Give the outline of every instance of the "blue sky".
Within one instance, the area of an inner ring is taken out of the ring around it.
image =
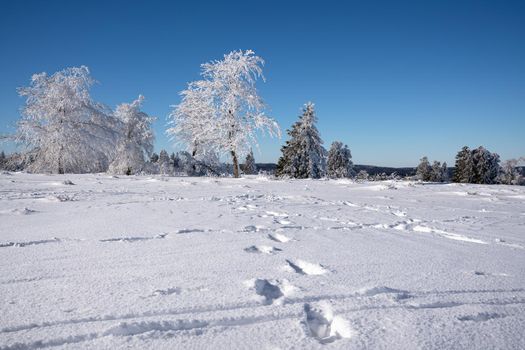
[[[44,71],[51,73],[69,66],[87,65],[99,83],[91,89],[94,99],[114,107],[119,103],[131,101],[139,94],[145,95],[144,111],[158,117],[155,127],[157,138],[156,148],[174,149],[164,133],[169,106],[179,102],[179,93],[188,81],[199,79],[200,63],[221,58],[223,54],[235,49],[251,49],[264,58],[267,82],[259,84],[260,93],[269,106],[269,114],[276,118],[284,131],[295,121],[303,104],[311,99],[316,105],[319,121],[318,127],[327,147],[333,140],[340,140],[350,145],[355,163],[391,166],[415,166],[421,156],[452,163],[456,152],[464,145],[475,147],[482,144],[505,159],[525,155],[525,1],[231,1],[198,2],[152,1],[47,1],[2,0],[0,7],[0,133],[11,132],[23,101],[16,93],[16,87],[27,85],[32,74]],[[275,162],[284,139],[261,139],[261,153],[254,154],[258,162]]]

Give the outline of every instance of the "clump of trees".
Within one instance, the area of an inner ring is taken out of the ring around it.
[[[425,156],[419,160],[420,162],[416,169],[416,176],[419,180],[423,181],[438,182],[447,182],[449,179],[448,174],[448,170],[446,162],[442,164],[438,161],[434,161],[431,165],[427,157]]]
[[[489,151],[481,146],[472,150],[465,146],[457,153],[456,157],[455,170],[453,178],[454,182],[463,183],[491,184],[497,183],[500,170],[499,161],[500,163],[500,158],[498,154]]]
[[[347,178],[355,176],[355,173],[353,169],[353,164],[351,160],[351,152],[347,145],[343,145],[343,143],[339,141],[334,141],[331,146],[328,152],[327,163],[327,177],[332,178]]]
[[[328,153],[323,146],[323,141],[316,126],[317,120],[314,103],[309,102],[304,105],[302,113],[298,120],[287,132],[289,138],[285,143],[281,149],[282,155],[279,159],[276,169],[276,175],[281,177],[300,178],[298,179],[311,178],[316,179],[326,176],[330,178],[338,178],[351,177],[355,176],[350,149],[340,141],[333,142]]]

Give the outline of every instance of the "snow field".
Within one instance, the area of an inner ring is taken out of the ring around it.
[[[3,300],[0,312],[0,349],[18,349],[54,347],[64,349],[93,348],[135,348],[139,349],[206,348],[345,348],[419,349],[424,348],[521,348],[525,342],[525,191],[522,187],[443,184],[416,184],[408,182],[356,183],[349,181],[276,181],[254,176],[241,179],[190,178],[89,175],[38,175],[0,174],[0,248],[2,271],[0,290]]]

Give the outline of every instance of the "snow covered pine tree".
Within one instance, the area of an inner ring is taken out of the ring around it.
[[[327,170],[327,176],[331,178],[343,178],[350,177],[354,175],[353,166],[351,159],[351,152],[347,145],[343,145],[343,143],[339,141],[334,141],[331,146],[330,150],[328,151]]]
[[[118,106],[115,113],[115,117],[121,122],[121,130],[116,152],[116,156],[109,166],[109,173],[132,175],[140,172],[144,169],[145,163],[145,157],[151,157],[153,150],[154,134],[151,128],[151,124],[156,119],[139,110],[145,98],[140,94],[138,99],[130,103],[123,103]]]
[[[323,142],[315,125],[317,119],[315,115],[314,104],[309,101],[304,107],[302,116],[287,132],[290,138],[282,148],[282,155],[278,162],[276,171],[276,175],[281,176],[289,176],[295,178],[319,178],[325,175],[326,164],[325,159],[326,151],[322,145]]]
[[[459,183],[469,183],[473,181],[473,163],[471,151],[466,145],[456,154],[455,169],[453,177],[453,181]]]
[[[194,156],[200,151],[204,153],[215,152],[220,154],[229,153],[232,157],[234,177],[239,177],[239,156],[247,153],[253,143],[257,146],[256,132],[260,130],[268,132],[272,136],[280,136],[280,130],[278,125],[275,121],[264,114],[264,105],[256,90],[255,84],[258,78],[264,79],[262,72],[263,59],[254,54],[250,49],[246,51],[234,51],[224,56],[223,60],[209,62],[202,65],[202,72],[203,80],[196,81],[189,84],[187,89],[181,92],[183,99],[181,104],[177,105],[169,116],[171,127],[167,130],[167,134],[186,144],[187,149],[192,152]]]
[[[27,157],[33,159],[28,166],[28,171],[39,172],[64,173],[81,173],[106,171],[114,152],[119,132],[119,123],[111,114],[109,108],[93,101],[90,96],[89,89],[94,82],[90,75],[87,67],[82,66],[64,69],[49,76],[45,73],[32,75],[31,86],[18,89],[19,96],[26,97],[26,103],[22,110],[22,117],[17,126],[17,131],[14,137],[15,141],[24,145],[27,150]]]

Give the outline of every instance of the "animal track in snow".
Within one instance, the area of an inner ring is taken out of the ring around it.
[[[306,316],[306,323],[307,331],[309,335],[318,339],[322,344],[330,343],[341,338],[349,338],[353,336],[354,332],[348,321],[338,316],[334,317],[331,305],[327,301],[322,301],[315,304],[305,304],[304,309]]]
[[[401,231],[409,231],[423,233],[432,233],[444,238],[472,243],[483,244],[488,244],[488,243],[480,239],[468,237],[460,234],[454,233],[449,232],[435,228],[427,226],[419,220],[415,219],[409,219],[402,221],[391,224],[392,225],[380,224],[375,225],[372,227],[381,229],[384,228],[389,228]]]
[[[253,253],[273,254],[274,254],[283,250],[275,247],[263,245],[254,245],[244,249],[246,252]]]
[[[178,234],[195,233],[201,233],[206,231],[202,229],[181,229],[176,232]]]
[[[467,321],[480,322],[487,321],[493,319],[506,317],[506,315],[499,314],[495,313],[482,312],[475,315],[469,315],[458,317],[458,320],[463,321]]]
[[[291,241],[291,238],[279,233],[272,233],[274,234],[269,234],[268,237],[270,239],[277,242],[284,243]]]
[[[247,225],[249,226],[245,226],[243,230],[245,232],[257,232],[261,231],[266,230],[266,227],[262,225]]]
[[[280,217],[284,218],[288,217],[288,214],[286,213],[277,212],[273,211],[266,211],[266,216],[263,215],[262,217],[272,216],[275,217]]]
[[[175,287],[174,288],[160,289],[156,290],[152,292],[152,296],[164,296],[168,295],[175,294],[179,295],[182,291],[181,288]]]
[[[18,242],[12,242],[0,243],[0,248],[9,247],[24,247],[28,246],[44,244],[53,243],[59,243],[62,241],[58,238],[51,238],[53,239],[38,240],[34,241]]]
[[[290,295],[296,288],[289,283],[286,279],[282,280],[255,279],[244,282],[248,287],[255,290],[256,294],[264,298],[264,303],[267,305],[274,304],[272,303],[280,304],[286,296]]]
[[[103,243],[110,242],[122,242],[131,243],[135,242],[148,240],[161,239],[165,238],[168,234],[160,234],[156,236],[145,237],[141,237],[137,236],[138,237],[119,237],[104,239],[98,240],[101,242],[105,242]]]
[[[289,265],[295,272],[306,275],[320,275],[324,274],[328,272],[322,265],[315,263],[311,263],[300,259],[292,260],[285,260]]]
[[[25,215],[29,215],[37,213],[38,211],[27,208],[22,208],[24,209],[15,209],[3,211],[0,212],[2,214],[8,214]]]

